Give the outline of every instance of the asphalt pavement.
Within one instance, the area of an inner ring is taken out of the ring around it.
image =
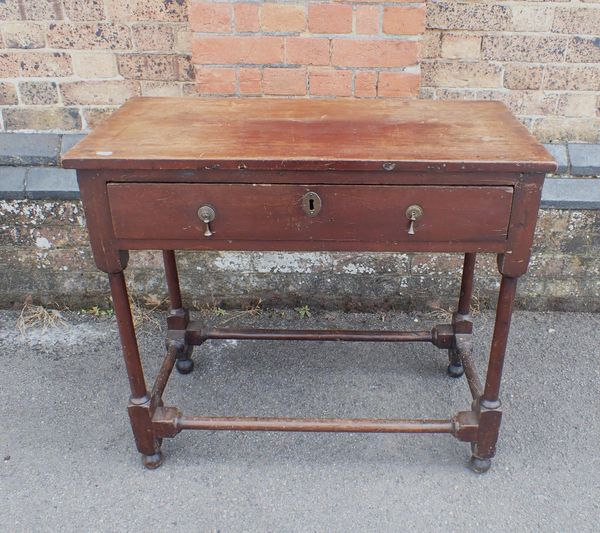
[[[36,326],[22,333],[15,329],[18,313],[4,310],[0,315],[0,530],[8,532],[221,531],[295,531],[592,532],[600,531],[600,315],[515,312],[503,382],[504,418],[497,455],[489,472],[479,476],[468,470],[469,446],[445,435],[318,434],[243,432],[185,432],[164,442],[165,463],[155,471],[143,469],[133,442],[126,411],[128,385],[113,318],[99,318],[64,312],[65,324],[45,330]],[[173,375],[165,393],[165,404],[178,405],[186,414],[279,416],[427,417],[444,418],[469,407],[469,394],[465,379],[447,378],[445,353],[428,344],[241,341],[211,341],[195,350],[196,371],[187,376]],[[357,314],[318,312],[303,320],[294,311],[265,311],[258,316],[208,316],[213,321],[308,328],[335,327],[425,329],[443,317],[409,314]],[[164,333],[152,318],[140,326],[140,344],[148,374],[155,374],[164,350]],[[483,370],[494,316],[489,311],[475,316],[476,361]]]

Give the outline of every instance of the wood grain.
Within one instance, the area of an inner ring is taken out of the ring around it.
[[[116,239],[194,240],[211,242],[218,249],[221,241],[352,241],[376,243],[397,242],[506,242],[513,193],[513,187],[370,186],[318,185],[314,186],[274,185],[156,183],[150,184],[128,183],[108,183],[108,197]],[[310,216],[303,210],[301,198],[309,191],[317,193],[322,201],[321,211],[315,216]],[[202,205],[210,205],[217,214],[210,227],[214,233],[211,237],[204,236],[205,226],[196,212]],[[415,235],[408,235],[409,221],[406,216],[407,207],[414,204],[421,205],[425,213],[415,224]]]
[[[91,169],[198,169],[377,170],[405,170],[438,171],[550,172],[557,168],[553,158],[501,102],[477,101],[322,100],[253,98],[245,99],[158,98],[139,97],[131,99],[93,132],[63,156],[64,168]]]

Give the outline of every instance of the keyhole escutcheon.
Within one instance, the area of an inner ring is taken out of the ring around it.
[[[301,202],[303,210],[308,216],[314,217],[320,212],[322,205],[321,199],[317,193],[310,191],[301,197]]]

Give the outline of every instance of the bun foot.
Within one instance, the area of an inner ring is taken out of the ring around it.
[[[457,378],[461,377],[464,373],[464,369],[462,364],[457,364],[451,363],[447,368],[447,372],[449,376],[453,378]]]
[[[470,460],[469,465],[472,471],[476,473],[481,474],[486,472],[490,469],[491,465],[491,459],[483,459],[473,456],[472,456]]]
[[[175,364],[177,371],[181,374],[188,374],[192,372],[194,368],[194,363],[192,359],[178,359]]]
[[[155,469],[159,467],[162,463],[164,459],[164,457],[161,451],[158,451],[157,453],[150,455],[142,455],[142,462],[145,467],[149,469]]]

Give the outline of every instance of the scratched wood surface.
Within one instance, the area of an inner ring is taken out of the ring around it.
[[[83,169],[229,169],[350,170],[502,172],[550,172],[557,168],[553,158],[502,103],[483,101],[322,100],[253,98],[235,99],[195,98],[157,98],[139,97],[130,100],[63,157],[63,167]]]
[[[506,240],[513,195],[513,187],[457,187],[351,186],[338,185],[328,186],[217,184],[164,183],[160,184],[114,183],[108,185],[108,198],[116,239],[180,239],[218,241],[360,241],[384,243],[389,242],[502,242]],[[211,205],[217,213],[211,225],[213,235],[208,239],[203,237],[205,226],[196,213],[201,205]],[[307,216],[300,199],[309,191],[318,194],[323,205],[316,216]],[[404,211],[412,204],[419,204],[425,212],[415,224],[415,235],[408,235],[409,222]]]

